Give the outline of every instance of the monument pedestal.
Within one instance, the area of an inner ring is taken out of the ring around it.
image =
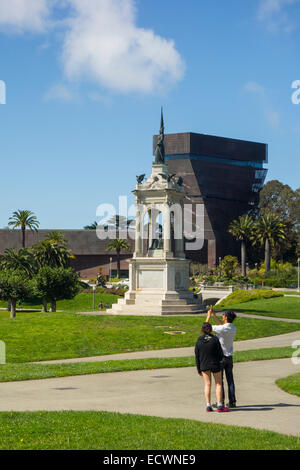
[[[144,258],[133,258],[130,262],[129,272],[130,286],[129,290],[125,295],[124,299],[120,299],[117,304],[113,304],[111,309],[106,313],[130,315],[171,315],[194,314],[206,311],[202,301],[202,296],[198,296],[198,299],[194,298],[194,294],[189,289],[189,261],[183,258],[166,258],[146,257]]]

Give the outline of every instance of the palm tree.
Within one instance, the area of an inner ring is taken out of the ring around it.
[[[37,271],[37,266],[32,253],[30,250],[22,248],[18,251],[14,249],[6,249],[3,254],[0,258],[0,268],[5,270],[25,272],[28,278],[32,278]]]
[[[30,229],[32,231],[37,231],[38,227],[39,227],[39,223],[35,215],[31,211],[27,210],[20,210],[13,212],[13,217],[10,217],[8,225],[13,227],[13,229],[17,228],[21,228],[22,234],[22,247],[25,248],[25,236],[26,228]]]
[[[58,231],[54,231],[49,233],[45,239],[40,243],[32,247],[33,254],[40,268],[46,266],[54,268],[59,267],[67,268],[68,266],[69,268],[70,260],[74,258],[70,250],[67,249],[67,241],[62,233]]]
[[[232,235],[239,241],[241,242],[241,258],[242,276],[246,276],[246,243],[252,238],[254,226],[254,222],[251,216],[245,214],[240,216],[238,220],[232,221],[228,228],[228,232]]]
[[[267,213],[260,216],[255,225],[255,238],[254,243],[258,242],[265,246],[265,273],[270,272],[271,250],[271,246],[277,244],[281,242],[285,239],[285,231],[286,227],[284,223],[280,221],[279,217],[272,213]]]
[[[127,240],[123,239],[114,239],[109,242],[107,246],[106,251],[116,251],[117,255],[117,277],[120,278],[120,254],[121,250],[127,250],[131,247],[130,246]]]
[[[92,224],[84,226],[84,228],[83,226],[84,230],[96,230],[98,225],[97,221],[94,221]]]
[[[49,241],[49,240],[53,242],[61,245],[66,246],[68,242],[65,236],[62,232],[55,230],[50,232],[49,232],[45,239]]]

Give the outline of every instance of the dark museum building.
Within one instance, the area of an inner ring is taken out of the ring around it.
[[[233,238],[227,231],[231,221],[246,213],[257,205],[259,192],[263,186],[267,172],[263,165],[268,162],[268,146],[265,144],[240,140],[193,133],[165,134],[165,159],[168,164],[169,173],[175,173],[184,179],[184,185],[187,195],[186,204],[204,204],[204,247],[197,252],[187,251],[186,256],[210,267],[217,266],[219,259],[229,254],[239,255],[239,246]],[[154,136],[154,149],[156,142],[157,136]]]
[[[165,160],[168,164],[169,173],[183,177],[183,185],[187,194],[185,203],[192,205],[193,212],[196,204],[204,204],[204,245],[201,250],[193,251],[186,251],[187,257],[210,267],[218,265],[219,259],[228,254],[233,254],[239,256],[239,245],[227,231],[230,222],[256,206],[258,201],[258,194],[264,183],[267,171],[263,166],[268,160],[267,144],[265,144],[193,133],[179,133],[175,134],[166,134],[164,139],[165,151]],[[111,267],[113,273],[116,269],[116,253],[107,253],[106,248],[109,240],[102,241],[97,238],[95,230],[61,230],[65,235],[68,241],[68,247],[76,257],[73,263],[74,268],[84,277],[96,276],[101,266],[103,274],[108,275]],[[14,231],[3,228],[0,232],[0,255],[7,248],[21,249],[21,234],[19,230]],[[51,230],[41,230],[35,232],[26,231],[26,246],[30,246],[43,240]],[[128,261],[134,251],[134,241],[129,239],[131,250],[121,253],[121,270],[128,271]],[[153,141],[155,147],[157,136],[154,136]]]

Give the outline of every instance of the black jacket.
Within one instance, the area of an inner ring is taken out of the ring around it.
[[[211,370],[220,370],[223,357],[223,353],[221,345],[218,338],[216,336],[204,334],[198,338],[195,347],[195,356],[198,373],[202,371]]]

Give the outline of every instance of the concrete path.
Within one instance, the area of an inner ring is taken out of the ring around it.
[[[277,321],[291,323],[300,323],[300,319],[281,318],[277,317],[271,317],[260,315],[250,314],[246,314],[239,312],[237,313],[238,317],[250,318],[255,319],[259,319],[273,321]]]
[[[140,359],[164,357],[165,358],[190,356],[194,355],[194,347],[184,347],[186,348],[167,349],[148,351],[143,351],[119,354],[97,356],[47,361],[37,362],[35,363],[42,364],[65,363],[86,362],[93,362],[113,360],[136,359]],[[294,341],[299,340],[300,342],[300,331],[296,331],[291,333],[274,336],[242,341],[238,341],[234,343],[234,347],[235,351],[242,351],[254,349],[281,347],[291,346]]]
[[[292,323],[300,323],[300,319],[283,318],[277,317],[271,317],[262,315],[248,314],[237,312],[238,317],[267,320],[272,321],[276,321]],[[105,311],[92,311],[90,312],[77,312],[76,314],[80,315],[101,316],[105,316],[109,315],[116,316],[120,313],[108,313]],[[198,314],[186,314],[183,316],[201,317],[205,318],[208,313],[202,313]],[[126,314],[126,316],[145,316],[142,314],[135,313],[130,315]],[[178,315],[166,315],[167,318],[179,316],[182,317],[182,314]],[[161,317],[161,315],[154,314],[150,316],[157,316]],[[217,312],[217,314],[220,315],[222,311]]]
[[[203,379],[199,377],[194,367],[175,369],[150,370],[100,374],[30,381],[3,383],[0,384],[0,411],[77,410],[98,410],[165,417],[184,418],[214,423],[221,423],[229,425],[249,426],[253,428],[270,430],[286,434],[300,436],[300,399],[282,391],[274,383],[276,379],[298,372],[300,366],[295,366],[290,359],[274,360],[235,364],[235,377],[237,392],[238,408],[228,413],[206,413],[203,389]],[[211,400],[215,400],[214,391]]]

